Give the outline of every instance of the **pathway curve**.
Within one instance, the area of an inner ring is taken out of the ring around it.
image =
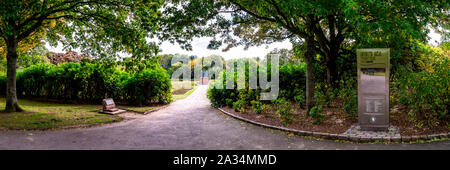
[[[415,144],[360,144],[342,143],[324,140],[320,141],[303,138],[299,136],[289,136],[283,132],[268,129],[245,123],[226,116],[210,106],[209,100],[205,97],[207,86],[200,86],[194,93],[185,99],[179,100],[160,110],[138,119],[94,128],[51,131],[0,131],[0,149],[334,149],[441,149],[450,150],[450,141]]]

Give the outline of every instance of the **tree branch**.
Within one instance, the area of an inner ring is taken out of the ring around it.
[[[312,27],[315,34],[321,47],[325,50],[328,51],[330,50],[330,48],[328,44],[330,43],[328,39],[326,37],[322,29],[323,28],[318,27],[317,24],[314,24]]]
[[[20,28],[30,23],[31,21],[36,20],[37,20],[43,16],[43,15],[39,16],[40,14],[40,12],[37,12],[23,22],[19,24],[18,25],[19,29]],[[72,0],[74,1],[69,1],[63,2],[59,4],[53,6],[47,9],[51,11],[52,10],[58,7],[60,7],[64,5],[78,1],[80,0]],[[44,14],[45,17],[46,14],[48,13]],[[51,15],[50,13],[49,15]]]
[[[94,3],[102,3],[98,1],[81,1],[73,4],[66,8],[55,9],[48,12],[36,18],[30,18],[25,21],[18,26],[19,30],[29,23],[30,22],[36,20],[36,23],[35,23],[29,28],[21,33],[17,36],[17,40],[20,41],[24,39],[24,38],[28,36],[38,28],[42,25],[43,21],[47,19],[47,17],[51,15],[59,12],[66,11],[73,9],[82,5],[84,5]],[[60,5],[55,5],[58,6],[62,6],[62,4],[58,4]],[[71,2],[76,2],[74,1],[73,1]]]
[[[262,16],[255,14],[257,13],[252,12],[244,7],[240,4],[232,0],[230,0],[231,3],[239,7],[239,11],[240,10],[244,11],[252,16],[257,18],[260,19],[269,21],[274,22],[276,22],[276,19]]]
[[[285,22],[286,23],[282,23],[286,25],[285,26],[289,28],[293,28],[293,24],[288,20],[284,13],[280,10],[278,5],[272,0],[269,1],[267,0],[266,1],[274,6],[279,16],[280,15],[282,17]],[[281,20],[278,18],[277,18],[277,19]]]
[[[18,35],[16,39],[18,40],[16,41],[20,41],[27,37],[38,28],[42,25],[43,21],[44,20],[39,20],[34,24],[30,27],[30,28]]]

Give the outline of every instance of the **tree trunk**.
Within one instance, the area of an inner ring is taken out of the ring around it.
[[[11,38],[7,38],[7,80],[6,87],[7,85],[6,92],[6,103],[5,112],[18,112],[22,111],[18,104],[17,96],[16,83],[16,70],[18,54],[17,53],[17,49],[18,43],[14,37],[9,37]]]
[[[306,42],[306,50],[305,54],[306,72],[306,102],[307,116],[309,116],[309,113],[312,107],[314,107],[314,80],[313,76],[314,76],[313,72],[314,68],[314,59],[315,53],[314,49],[315,49],[313,41],[315,40],[307,39]]]
[[[329,87],[333,87],[335,86],[335,82],[337,79],[337,71],[336,62],[338,54],[336,51],[332,50],[329,54],[325,54],[327,55],[326,58],[327,76],[327,83]]]

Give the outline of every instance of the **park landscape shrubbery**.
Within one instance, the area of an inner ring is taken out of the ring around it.
[[[86,61],[79,63],[62,63],[57,65],[47,64],[36,64],[17,72],[17,92],[20,97],[33,97],[64,100],[77,101],[99,102],[105,98],[114,98],[115,100],[138,105],[144,105],[152,103],[170,103],[172,99],[170,78],[166,71],[158,65],[154,65],[129,73],[118,69],[115,64],[101,63],[97,63]],[[0,88],[6,89],[6,77],[5,73],[0,73]],[[0,92],[4,96],[5,91]]]
[[[450,58],[448,49],[442,48],[432,48],[427,45],[420,45],[421,50],[423,52],[416,61],[418,71],[409,71],[408,68],[403,67],[396,77],[392,84],[393,88],[393,92],[391,97],[393,101],[406,107],[409,118],[419,127],[426,126],[437,126],[441,121],[438,120],[449,120],[449,114],[448,112],[450,104],[449,96],[450,80]]]
[[[450,62],[448,51],[439,47],[434,48],[424,45],[419,44],[418,48],[413,57],[417,67],[400,65],[391,65],[395,71],[391,72],[390,83],[390,108],[399,107],[405,108],[401,114],[405,114],[419,128],[426,126],[430,127],[439,125],[448,126],[449,93],[450,81],[448,78],[450,73]],[[213,107],[232,107],[234,111],[248,114],[248,110],[252,110],[257,114],[264,112],[268,105],[274,106],[275,112],[285,126],[292,122],[291,110],[295,108],[287,107],[288,103],[297,103],[299,109],[305,109],[304,105],[305,99],[305,69],[304,64],[296,64],[290,63],[280,67],[279,72],[280,88],[278,99],[271,101],[260,101],[260,93],[266,91],[260,88],[254,89],[250,89],[248,85],[248,67],[245,71],[246,79],[246,88],[242,89],[237,89],[236,80],[237,73],[235,73],[234,84],[234,89],[220,89],[215,87],[220,83],[226,88],[226,81],[225,79],[227,72],[223,71],[219,77],[215,82],[211,83],[208,92],[208,96]],[[314,95],[315,105],[307,115],[311,118],[311,124],[320,124],[322,119],[329,108],[337,108],[341,110],[351,119],[355,121],[358,106],[356,68],[343,71],[341,80],[337,81],[334,87],[330,87],[326,84],[321,82],[320,75],[313,75],[318,79],[315,83],[315,90]],[[318,71],[314,74],[323,74],[323,72]],[[355,67],[348,65],[349,68]]]
[[[280,93],[279,97],[283,99],[271,101],[260,101],[261,93],[269,91],[270,89],[265,90],[259,87],[256,89],[250,89],[248,84],[249,66],[248,62],[252,62],[248,59],[245,70],[246,80],[245,88],[241,89],[237,89],[237,72],[235,72],[234,79],[234,89],[226,89],[226,76],[227,72],[223,71],[215,82],[211,83],[207,95],[211,102],[212,106],[217,107],[228,106],[239,112],[245,112],[246,108],[251,108],[258,114],[263,111],[265,104],[275,104],[279,114],[278,115],[283,119],[283,123],[287,124],[291,122],[290,109],[290,102],[288,101],[300,100],[304,99],[305,81],[305,69],[304,65],[297,65],[290,63],[279,68],[279,81]],[[266,76],[270,78],[270,64],[267,67],[268,72]],[[224,88],[220,89],[218,83],[222,83]],[[264,67],[262,64],[260,67]]]

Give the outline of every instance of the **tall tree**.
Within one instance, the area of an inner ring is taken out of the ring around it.
[[[23,42],[28,41],[35,41],[48,40],[50,44],[55,45],[60,41],[66,48],[81,48],[82,52],[89,56],[102,58],[109,57],[118,57],[118,52],[130,53],[137,57],[146,57],[157,52],[157,46],[153,43],[145,41],[147,37],[151,37],[151,33],[157,31],[156,20],[160,15],[159,10],[163,2],[159,0],[56,0],[29,0],[25,1],[9,0],[0,0],[0,36],[6,47],[7,69],[6,112],[22,111],[17,102],[16,81],[16,70],[18,53],[18,49]]]

